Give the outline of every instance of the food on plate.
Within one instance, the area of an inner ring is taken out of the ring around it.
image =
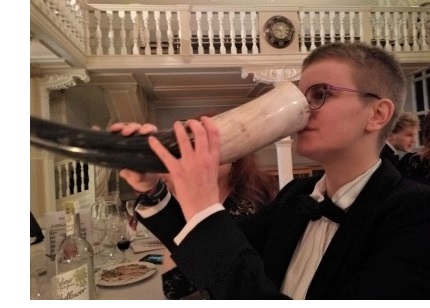
[[[155,270],[155,268],[152,268],[140,263],[136,263],[134,264],[128,264],[116,267],[112,269],[106,269],[102,270],[100,277],[101,280],[108,282],[126,281],[135,279],[142,276],[151,271]]]

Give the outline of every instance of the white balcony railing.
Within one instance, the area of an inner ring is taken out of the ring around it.
[[[260,54],[259,44],[260,40],[258,14],[255,8],[220,8],[204,11],[197,6],[177,6],[176,8],[159,6],[155,7],[142,5],[97,5],[97,10],[89,10],[89,50],[92,55],[162,55],[185,54],[188,50],[192,54]],[[428,51],[430,42],[430,10],[421,8],[375,8],[349,7],[351,8],[335,9],[307,8],[294,11],[299,19],[298,42],[300,52],[307,52],[322,44],[337,41],[365,41],[395,51]]]
[[[259,54],[261,36],[259,23],[260,7],[216,7],[180,5],[173,6],[159,5],[161,6],[132,4],[125,5],[105,4],[80,5],[76,0],[31,0],[57,24],[87,55],[140,55],[145,56],[158,55],[247,54]],[[277,13],[287,12],[297,16],[298,24],[298,38],[294,43],[300,52],[307,52],[322,44],[337,41],[364,41],[394,51],[428,51],[430,43],[430,9],[423,7],[419,8],[383,7],[354,7],[332,8],[302,7],[298,8],[281,7],[276,9]]]

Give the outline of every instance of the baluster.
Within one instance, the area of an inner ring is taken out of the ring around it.
[[[68,172],[65,164],[64,163],[60,165],[60,189],[61,193],[60,194],[60,198],[65,197],[68,195],[68,188],[67,190],[68,184]]]
[[[386,45],[384,46],[387,48],[391,47],[390,42],[391,35],[390,34],[390,17],[391,13],[389,12],[385,12],[383,13],[384,21],[384,33]]]
[[[310,13],[309,11],[310,27],[310,42],[311,40],[310,50],[312,50],[316,48],[315,41],[315,29],[314,25],[315,13],[316,12],[312,11]]]
[[[139,19],[136,11],[132,11],[130,12],[133,25],[133,39],[132,54],[134,55],[138,55],[139,53],[139,35],[140,23],[140,19]]]
[[[236,42],[235,35],[236,37],[235,30],[234,22],[235,16],[235,12],[229,12],[230,30],[231,49],[231,54],[237,54]]]
[[[381,27],[382,22],[381,21],[380,12],[375,12],[375,28],[376,32],[375,35],[376,45],[380,47],[381,47],[380,39],[381,39]]]
[[[304,20],[305,16],[305,12],[301,11],[299,13],[300,35],[301,39],[300,46],[300,52],[306,52],[305,37]]]
[[[150,35],[149,31],[148,22],[149,16],[148,11],[143,11],[142,13],[143,19],[144,29],[144,37],[145,55],[151,55],[152,53],[150,43]]]
[[[196,12],[197,30],[198,49],[198,54],[204,54],[204,52],[202,40],[202,34],[201,17],[201,12],[199,11],[200,12]]]
[[[339,12],[339,18],[340,34],[340,40],[342,43],[345,42],[345,28],[344,26],[345,12],[341,11],[343,12]]]
[[[73,175],[71,174],[70,167],[69,163],[65,163],[64,165],[65,171],[65,196],[69,196],[71,193],[71,188],[70,188],[72,184],[71,183],[71,178]]]
[[[209,43],[209,54],[215,54],[214,43],[213,45],[214,39],[214,35],[212,22],[213,18],[213,12],[209,11],[210,12],[207,12],[208,29]]]
[[[350,42],[354,42],[355,40],[355,31],[354,26],[355,12],[349,12],[349,30]]]
[[[325,13],[324,11],[320,11],[318,14],[319,24],[320,30],[319,28],[320,38],[320,44],[323,45],[325,44],[325,34],[324,23]]]
[[[157,44],[156,53],[157,55],[161,55],[163,54],[162,49],[161,40],[162,40],[161,36],[160,23],[160,11],[154,11],[154,15],[156,26],[156,40]]]
[[[218,16],[219,28],[219,32],[220,50],[220,54],[226,54],[225,41],[224,24],[223,26],[224,13],[222,12],[217,12]]]
[[[179,48],[179,54],[182,54],[185,47],[182,42],[183,42],[183,37],[181,25],[182,25],[182,14],[179,12],[177,12],[177,16],[179,28],[178,31],[178,37],[180,45]],[[188,46],[186,47],[190,47],[191,43],[191,32],[190,35],[190,39],[186,41],[188,41]],[[191,49],[191,54],[192,52],[192,47]]]
[[[168,53],[169,55],[173,55],[174,54],[173,39],[173,33],[171,25],[172,21],[172,15],[171,11],[166,11],[167,30],[168,46]]]
[[[335,15],[336,13],[332,11],[330,13],[329,11],[330,27],[330,41],[331,43],[335,42],[335,30],[334,23]]]
[[[364,33],[363,24],[363,12],[359,12],[358,14],[359,18],[359,34],[358,34],[360,42],[363,42],[363,31]]]
[[[402,15],[402,19],[403,37],[403,51],[410,51],[411,49],[409,44],[409,40],[407,24],[408,18],[408,12],[403,12]]]
[[[126,43],[126,34],[125,25],[126,27],[125,20],[125,11],[118,11],[119,22],[120,26],[120,35],[119,39],[120,45],[120,55],[125,55],[127,54]]]
[[[400,27],[399,22],[399,12],[394,12],[393,18],[394,22],[394,34],[393,32],[394,38],[393,36],[394,42],[394,51],[401,51],[401,47],[399,41],[399,31]]]
[[[240,12],[241,30],[241,40],[242,44],[241,51],[242,54],[246,54],[248,53],[246,43],[246,31],[245,22],[246,12]]]
[[[108,24],[108,55],[115,55],[114,40],[114,18],[113,11],[106,11],[106,15]]]
[[[252,29],[251,33],[252,37],[252,53],[254,54],[258,54],[257,37],[257,13],[255,12],[251,12],[251,17]]]
[[[103,46],[102,37],[101,20],[100,11],[94,11],[93,17],[94,19],[93,20],[96,27],[95,35],[94,40],[95,44],[94,49],[95,47],[95,54],[99,56],[99,55],[103,54]]]
[[[411,16],[412,18],[412,50],[414,51],[418,51],[419,49],[418,43],[417,40],[417,17],[418,17],[416,12],[412,12]]]
[[[427,12],[422,12],[420,13],[421,27],[420,32],[421,46],[421,50],[423,51],[427,51],[429,50],[429,46],[426,39],[428,34],[429,34],[426,30],[426,24],[428,24],[430,25],[429,17],[428,15],[426,19]]]

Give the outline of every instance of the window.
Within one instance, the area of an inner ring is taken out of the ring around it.
[[[421,122],[424,117],[430,110],[430,70],[425,71],[421,72],[414,75],[414,88],[413,86],[415,102],[414,103],[414,110]],[[419,143],[421,146],[421,131],[419,137]]]

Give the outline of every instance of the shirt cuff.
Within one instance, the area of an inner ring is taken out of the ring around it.
[[[161,201],[161,202],[156,205],[152,206],[145,206],[141,204],[138,204],[135,209],[138,214],[143,218],[148,218],[160,212],[167,205],[171,198],[171,194],[169,190],[166,196]]]
[[[216,203],[201,211],[196,214],[191,218],[180,232],[174,239],[174,242],[178,245],[182,242],[185,237],[202,221],[213,214],[217,212],[225,209],[221,203]]]

